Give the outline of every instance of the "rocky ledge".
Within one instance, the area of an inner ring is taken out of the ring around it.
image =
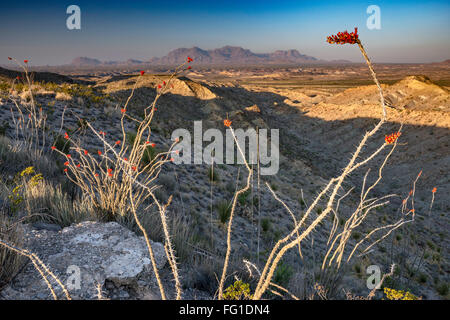
[[[25,225],[25,247],[36,254],[63,283],[67,288],[73,299],[98,299],[98,285],[100,285],[103,297],[115,299],[159,299],[159,292],[144,238],[139,236],[115,222],[104,223],[87,221],[67,227],[57,232],[54,228],[42,226]],[[51,292],[43,279],[29,260],[22,270],[7,287],[0,292],[0,299],[53,299]],[[158,270],[163,268],[167,261],[162,243],[151,242]],[[52,280],[58,298],[64,299],[65,295],[59,286]]]

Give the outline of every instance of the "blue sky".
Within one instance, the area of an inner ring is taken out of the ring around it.
[[[241,46],[258,53],[269,52],[279,49],[296,49],[303,53],[323,59],[345,59],[361,62],[359,51],[351,46],[332,46],[324,42],[327,35],[348,29],[359,28],[360,37],[375,62],[429,62],[450,59],[450,1],[288,1],[194,1],[84,1],[74,0],[70,1],[13,1],[0,3],[0,64],[8,63],[7,56],[13,56],[19,59],[29,58],[34,65],[53,65],[69,63],[76,56],[86,56],[103,60],[149,59],[154,56],[161,56],[176,48],[197,46],[208,50],[226,45]],[[76,3],[81,9],[81,30],[67,30],[66,25],[66,7]],[[366,27],[367,7],[374,4],[381,8],[381,30],[370,30]]]

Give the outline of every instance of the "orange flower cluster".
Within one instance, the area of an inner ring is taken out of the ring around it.
[[[391,144],[395,142],[401,134],[401,132],[396,132],[385,136],[385,140],[386,144]]]
[[[432,193],[434,193],[438,190],[437,189],[435,186],[432,190]]]
[[[188,56],[187,59],[188,64],[189,63],[193,61],[193,59],[192,58]]]
[[[229,127],[230,127],[230,126],[232,122],[231,120],[225,119],[224,122],[224,126]]]
[[[327,42],[331,44],[354,44],[358,42],[359,41],[359,37],[357,33],[357,29],[356,26],[354,32],[348,33],[346,29],[346,31],[337,33],[337,35],[332,35],[327,37]]]

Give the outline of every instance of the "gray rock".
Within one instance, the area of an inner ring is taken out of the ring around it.
[[[124,287],[134,292],[140,292],[144,295],[156,296],[148,292],[154,290],[156,285],[150,258],[144,238],[139,236],[115,222],[104,223],[96,222],[84,222],[65,228],[57,233],[49,233],[45,231],[33,231],[29,237],[30,241],[28,245],[29,249],[40,257],[43,262],[57,275],[67,288],[73,299],[97,299],[97,283],[106,288],[105,281],[111,281],[117,288]],[[10,285],[0,293],[3,299],[52,299],[46,284],[30,262]],[[167,260],[162,243],[151,242],[152,248],[155,256],[156,264],[159,269],[165,265]],[[56,292],[59,298],[65,298],[62,290],[55,284]],[[121,298],[126,296],[123,292]]]
[[[36,222],[32,224],[32,227],[36,229],[37,230],[45,230],[57,232],[63,229],[58,225],[57,224],[53,224],[42,222]]]

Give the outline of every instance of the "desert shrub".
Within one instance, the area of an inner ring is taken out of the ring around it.
[[[20,145],[16,145],[13,141],[6,137],[0,135],[0,173],[7,175],[16,175],[17,171],[17,168],[23,168],[33,166],[36,171],[47,177],[53,177],[57,175],[58,168],[54,165],[54,161],[50,160],[45,154],[36,159],[27,149]]]
[[[0,245],[0,290],[11,281],[11,280],[18,272],[25,261],[24,257],[5,247]],[[0,212],[0,240],[7,241],[7,242],[18,246],[22,245],[23,238],[23,234],[22,229],[20,224],[14,222],[2,212]]]
[[[267,232],[270,228],[270,219],[268,218],[265,218],[261,219],[261,227],[264,232]]]
[[[27,189],[34,188],[42,179],[42,174],[36,174],[32,166],[26,168],[16,175],[13,182],[13,188],[8,198],[10,202],[10,207],[13,212],[16,212],[24,201],[24,194]]]
[[[361,238],[361,234],[358,232],[354,232],[352,236],[354,240],[355,239],[357,241]]]
[[[167,191],[172,192],[175,190],[176,182],[175,178],[171,175],[167,174],[161,174],[158,179],[158,183],[164,187]]]
[[[0,84],[0,92],[6,92],[10,90],[10,84],[6,82],[1,81]]]
[[[437,292],[442,296],[444,296],[448,295],[449,291],[449,288],[448,283],[443,283],[439,285],[436,288]]]
[[[385,287],[384,290],[384,294],[386,295],[386,299],[391,300],[421,300],[418,297],[407,291],[399,290],[397,290]]]
[[[302,210],[306,205],[305,201],[301,198],[298,199],[300,206],[301,204]]]
[[[62,135],[57,135],[54,140],[53,144],[56,148],[58,150],[65,154],[68,154],[70,150],[71,144],[71,142],[63,137]]]
[[[247,300],[252,298],[252,296],[250,293],[250,285],[240,280],[237,280],[225,290],[223,297],[226,300]]]
[[[240,194],[239,193],[238,200],[239,204],[242,206],[243,206],[247,203],[247,199],[250,194],[251,194],[251,190],[249,188],[248,190]]]
[[[87,220],[98,219],[98,217],[88,201],[83,201],[79,198],[71,199],[62,189],[61,185],[54,186],[53,184],[46,180],[42,180],[34,186],[28,185],[25,190],[24,197],[24,203],[26,211],[29,215],[40,213],[37,218],[36,216],[33,220],[42,220],[57,224],[63,227],[69,226],[72,224]],[[40,211],[36,211],[37,207]]]
[[[230,216],[231,212],[231,203],[225,200],[221,200],[223,201],[219,201],[216,205],[216,207],[218,214],[220,222],[224,224],[227,222]]]
[[[5,136],[7,131],[9,131],[7,130],[11,128],[10,127],[9,122],[5,121],[3,121],[2,125],[0,127],[0,134],[1,136]]]
[[[290,280],[294,273],[293,268],[288,265],[284,263],[280,263],[277,267],[277,268],[274,274],[273,281],[277,284],[284,287],[287,286]]]
[[[418,279],[419,283],[424,284],[427,282],[427,275],[423,273],[421,273],[418,277]]]
[[[149,164],[156,159],[156,157],[161,151],[155,147],[151,145],[146,145],[141,160],[141,164],[145,166]],[[126,136],[126,140],[131,147],[134,143],[136,138],[137,133],[127,133]]]

